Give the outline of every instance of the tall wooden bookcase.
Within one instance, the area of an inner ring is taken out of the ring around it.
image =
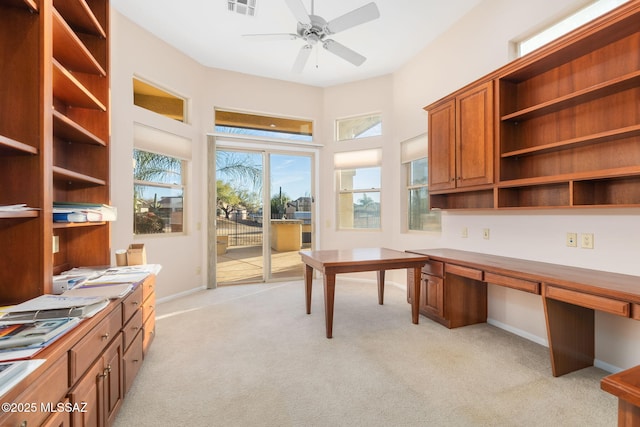
[[[20,302],[52,291],[52,276],[73,267],[88,265],[105,265],[110,263],[110,227],[108,223],[66,224],[54,223],[52,219],[53,202],[109,203],[109,130],[110,126],[109,57],[109,0],[0,0],[0,205],[25,204],[37,210],[0,213],[0,305]]]

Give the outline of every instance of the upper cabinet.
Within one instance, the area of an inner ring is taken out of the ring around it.
[[[26,204],[35,210],[19,212],[0,212],[0,243],[4,255],[0,259],[0,305],[21,302],[52,290],[52,275],[77,266],[110,264],[110,228],[108,223],[62,224],[52,222],[52,206],[54,202],[109,203],[109,24],[109,0],[0,0],[0,124],[0,205]]]
[[[476,101],[469,102],[467,119],[458,112],[456,140],[464,140],[465,130],[477,141],[467,147],[479,148],[487,127],[478,127],[483,108],[496,124],[492,142],[485,152],[467,151],[477,175],[482,175],[482,170],[491,170],[484,162],[492,162],[496,179],[488,191],[459,191],[460,184],[443,191],[439,185],[430,189],[432,207],[446,209],[580,208],[587,207],[640,206],[640,2],[633,1],[483,78],[494,80],[496,103]],[[442,123],[438,118],[440,102],[429,107],[430,157],[430,173],[441,173],[443,163],[440,138]],[[460,93],[446,98],[445,103],[456,99],[456,110],[460,109]]]
[[[432,207],[445,209],[469,207],[493,208],[493,197],[491,185],[494,181],[494,146],[493,81],[486,81],[467,88],[427,108],[429,116],[429,188],[432,195]],[[465,205],[471,195],[474,199],[473,206]]]

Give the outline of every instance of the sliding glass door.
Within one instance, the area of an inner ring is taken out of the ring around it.
[[[215,244],[216,250],[216,281],[218,285],[262,282],[266,281],[299,278],[303,276],[303,268],[298,251],[304,248],[311,248],[313,238],[312,203],[312,154],[304,154],[256,149],[246,150],[221,145],[216,148],[215,162],[216,198]]]

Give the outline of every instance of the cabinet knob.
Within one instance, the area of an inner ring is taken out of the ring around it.
[[[109,333],[106,333],[102,335],[101,338],[103,340],[107,340],[109,337],[110,336]]]

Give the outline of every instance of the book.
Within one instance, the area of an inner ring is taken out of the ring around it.
[[[84,214],[89,222],[110,221],[117,221],[117,208],[104,204],[83,203],[61,202],[54,202],[53,206],[54,218],[56,213],[62,214],[67,213],[77,213]],[[63,221],[61,218],[60,222],[73,222],[71,221]],[[80,221],[72,221],[75,222],[82,222]]]
[[[75,296],[55,295],[45,294],[9,308],[0,319],[1,322],[12,321],[47,320],[73,317],[84,318],[90,317],[106,307],[109,302],[108,298],[96,296],[92,297]]]
[[[40,345],[45,344],[54,338],[66,332],[77,325],[81,319],[77,318],[64,318],[62,319],[41,320],[19,323],[10,322],[6,323],[0,322],[0,349],[26,347],[36,344]]]
[[[87,222],[88,220],[86,213],[72,211],[70,212],[55,212],[54,210],[53,217],[53,222],[61,222],[74,223]]]

